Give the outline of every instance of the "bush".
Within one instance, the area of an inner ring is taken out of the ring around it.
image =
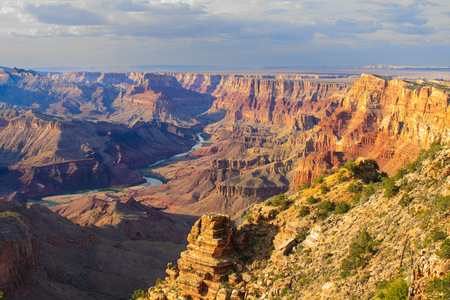
[[[394,178],[395,181],[397,181],[403,178],[408,172],[403,168],[399,168],[401,169],[398,169],[396,173],[393,178]]]
[[[307,203],[312,205],[313,204],[317,203],[318,201],[319,200],[313,197],[314,196],[309,196],[306,200]]]
[[[408,191],[407,193],[406,191],[402,196],[401,200],[399,201],[399,205],[403,207],[409,206],[410,202],[411,204],[412,199],[409,195]]]
[[[336,214],[343,214],[348,212],[351,207],[347,202],[343,201],[340,201],[336,203],[336,206],[334,212]]]
[[[322,176],[317,177],[319,178],[314,179],[314,184],[317,185],[323,183],[324,179],[324,177]]]
[[[288,208],[291,203],[287,198],[285,194],[281,193],[281,194],[275,196],[271,199],[265,201],[264,204],[270,206],[274,206],[278,207],[278,212],[284,211],[284,210]]]
[[[308,206],[303,205],[303,206],[300,207],[299,214],[298,216],[300,217],[304,217],[310,214],[310,210]]]
[[[319,187],[319,191],[320,189],[321,194],[325,194],[329,192],[331,190],[325,185],[327,184],[323,184]]]
[[[357,193],[359,193],[360,189],[358,185],[354,183],[352,183],[348,185],[347,190],[348,192],[356,194]]]
[[[349,161],[344,165],[344,169],[345,168],[350,171],[356,174],[360,172],[360,168],[353,159]]]
[[[444,240],[446,237],[446,235],[444,231],[439,227],[435,227],[435,228],[431,230],[429,235],[430,239],[434,242],[436,242],[440,240]]]
[[[375,184],[371,181],[367,186],[363,188],[363,192],[365,196],[369,197],[375,193]]]
[[[141,289],[137,290],[135,290],[133,294],[132,299],[137,299],[146,297],[147,295],[145,291]]]
[[[253,220],[252,213],[252,209],[249,209],[243,219],[244,221],[248,221],[252,222]]]
[[[308,235],[308,232],[305,230],[301,230],[296,234],[295,239],[297,243],[300,243],[304,241]]]
[[[349,253],[347,257],[341,262],[341,277],[345,277],[349,275],[350,271],[358,267],[362,266],[365,261],[365,255],[368,253],[373,253],[374,249],[375,243],[369,233],[365,230],[363,230],[354,241],[350,244],[349,249]]]
[[[4,293],[1,291],[0,292],[0,299],[3,298]]]
[[[440,194],[439,193],[438,200],[438,207],[440,211],[446,211],[450,209],[450,196],[444,196]]]
[[[390,300],[404,300],[408,299],[408,286],[404,279],[404,275],[399,275],[394,279],[390,281],[384,281],[379,284],[378,288],[383,290],[378,292],[378,298]]]
[[[426,289],[429,295],[428,296],[429,299],[450,299],[450,274],[448,274],[440,278],[436,278],[428,283]]]
[[[441,258],[446,259],[450,259],[450,239],[448,238],[447,237],[441,245],[440,248],[437,252],[437,253]]]
[[[160,278],[157,278],[156,283],[156,285],[158,285],[162,283],[164,281]]]
[[[335,207],[335,204],[332,202],[328,200],[324,200],[326,201],[322,201],[318,206],[319,209],[324,211],[329,212],[333,211]]]
[[[302,185],[298,185],[297,187],[297,191],[301,191],[301,190],[310,188],[311,187],[311,183],[310,181],[306,181],[308,182],[304,182]]]
[[[393,185],[389,187],[385,190],[384,197],[389,198],[393,197],[393,196],[397,195],[400,189],[398,186],[394,185]]]

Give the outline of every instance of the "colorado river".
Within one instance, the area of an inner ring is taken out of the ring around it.
[[[197,133],[196,136],[198,137],[199,141],[188,151],[174,155],[174,156],[164,159],[158,161],[144,168],[147,169],[153,168],[165,162],[175,158],[179,158],[184,157],[191,153],[197,149],[198,149],[203,146],[204,141],[203,136],[202,138],[201,133]],[[154,186],[163,184],[163,182],[159,179],[155,177],[147,177],[143,176],[144,179],[147,180],[146,187]]]

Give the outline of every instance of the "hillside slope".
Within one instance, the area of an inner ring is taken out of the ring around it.
[[[149,289],[149,293],[142,299],[180,299],[183,295],[196,299],[406,299],[418,299],[441,295],[443,300],[450,295],[448,288],[450,265],[449,210],[450,206],[450,147],[434,143],[428,152],[422,152],[416,161],[408,165],[408,170],[400,169],[392,178],[382,177],[377,173],[377,164],[372,160],[361,159],[350,163],[331,176],[325,177],[312,188],[302,190],[289,198],[278,196],[254,207],[246,217],[246,222],[235,231],[226,226],[227,215],[206,215],[194,226],[188,239],[191,244],[178,261],[177,267],[170,265],[167,271],[170,276],[162,284]]]

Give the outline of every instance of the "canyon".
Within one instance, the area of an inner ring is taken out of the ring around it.
[[[445,81],[411,81],[369,74],[344,76],[346,81],[298,74],[244,75],[196,73],[68,73],[43,75],[32,71],[11,69],[0,73],[0,106],[5,109],[0,113],[0,184],[3,200],[20,200],[86,189],[121,187],[117,190],[92,192],[71,202],[48,209],[38,208],[54,224],[62,222],[86,233],[74,239],[81,261],[100,244],[107,253],[111,245],[133,245],[125,250],[142,259],[157,252],[138,248],[133,242],[144,241],[152,243],[167,242],[167,249],[178,249],[160,260],[151,280],[164,276],[163,263],[173,262],[185,246],[190,227],[194,226],[188,239],[189,246],[176,267],[168,268],[171,280],[199,299],[214,299],[212,292],[225,299],[243,299],[246,289],[224,290],[220,286],[231,265],[228,255],[238,248],[259,263],[274,249],[272,262],[278,267],[295,244],[292,240],[302,227],[312,229],[304,224],[282,224],[276,208],[257,204],[283,193],[302,202],[299,192],[304,186],[315,185],[328,173],[336,177],[346,162],[362,157],[375,160],[381,172],[390,176],[434,142],[449,143],[450,85]],[[24,254],[24,276],[11,274],[13,284],[0,286],[10,298],[12,289],[40,293],[32,282],[46,282],[38,270],[52,270],[47,261],[52,259],[40,253],[43,236],[34,231],[33,215],[38,210],[34,204],[30,208],[8,207],[8,222],[24,224],[16,227],[21,238],[16,251],[8,250],[10,262]],[[94,290],[71,286],[71,294],[82,290],[87,299],[96,295],[124,295],[126,288],[106,294],[106,273],[136,281],[132,275],[113,272],[113,268],[102,269],[99,262],[99,269],[89,269],[92,274],[102,273]],[[152,167],[145,166],[189,149],[195,142],[197,132],[201,131],[206,143],[185,157],[176,157]],[[145,181],[141,173],[163,179],[164,185],[135,187]],[[218,232],[229,232],[222,244],[214,246]],[[154,284],[146,277],[134,287],[148,287]],[[253,223],[242,223],[247,211],[253,211]],[[95,236],[95,242],[82,243],[86,236]],[[250,251],[248,242],[262,245]],[[201,215],[220,212],[220,216],[207,215],[195,222]],[[298,215],[299,203],[289,216]],[[191,273],[197,263],[202,272]],[[231,276],[230,283],[239,284],[239,279]],[[57,239],[51,243],[55,250],[60,244]],[[229,227],[242,225],[238,233]],[[241,271],[242,262],[235,267]]]

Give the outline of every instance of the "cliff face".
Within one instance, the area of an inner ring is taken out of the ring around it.
[[[344,152],[348,157],[369,156],[377,159],[385,171],[393,173],[404,161],[412,160],[421,148],[425,148],[432,142],[439,139],[446,143],[449,139],[449,115],[448,110],[450,98],[448,89],[432,85],[418,85],[395,79],[381,78],[377,76],[364,74],[354,84],[345,98],[342,107],[336,110],[334,115],[321,121],[317,131],[330,137],[329,150]]]
[[[306,119],[302,118],[303,115],[313,115],[317,117],[330,115],[334,110],[338,106],[348,88],[346,86],[337,84],[323,84],[311,82],[259,79],[231,76],[223,79],[212,94],[217,97],[212,107],[214,109],[227,111],[227,115],[233,119],[247,121],[252,120],[256,122],[274,124],[290,124],[297,122],[304,129],[310,129],[314,124],[314,118]]]

